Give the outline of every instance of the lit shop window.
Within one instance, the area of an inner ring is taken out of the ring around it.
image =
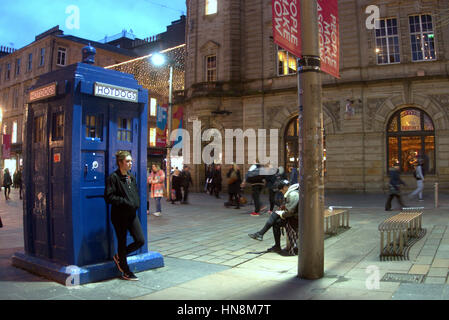
[[[12,132],[12,136],[11,143],[17,143],[17,121],[13,121]]]
[[[379,21],[380,27],[379,29],[376,29],[376,46],[377,64],[385,64],[400,63],[400,58],[399,41],[397,20],[395,17],[390,19],[383,19]]]
[[[156,116],[157,114],[157,100],[155,98],[151,98],[150,101],[150,116]]]
[[[295,74],[297,70],[297,58],[293,55],[289,53],[285,50],[280,47],[279,46],[277,51],[278,71],[278,76],[288,75],[293,74]]]
[[[150,128],[149,137],[149,143],[150,147],[155,147],[156,145],[156,128]]]
[[[432,19],[431,15],[418,15],[414,16],[410,16],[409,19],[410,32],[412,55],[412,61],[428,61],[436,59],[434,35]]]
[[[396,164],[399,164],[401,172],[411,174],[414,170],[414,166],[420,159],[424,160],[424,169],[425,173],[435,173],[435,132],[433,123],[430,117],[424,112],[415,108],[407,108],[398,111],[392,117],[389,122],[387,130],[387,144],[388,148],[387,153],[387,168],[390,168]]]
[[[207,15],[216,14],[217,12],[217,0],[205,0],[205,14]]]

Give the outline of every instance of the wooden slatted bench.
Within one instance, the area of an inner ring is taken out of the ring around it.
[[[336,234],[339,227],[349,228],[349,209],[353,207],[331,206],[330,205],[329,209],[325,209],[324,213],[325,223],[325,234]]]
[[[352,207],[332,206],[328,208],[330,209],[325,209],[324,213],[325,223],[325,233],[330,234],[336,234],[339,227],[349,228],[349,211]],[[289,217],[291,218],[287,218],[287,222],[285,226],[286,234],[286,250],[291,254],[297,254],[298,224],[298,218],[294,217]],[[337,210],[334,208],[338,208]]]
[[[380,233],[380,258],[387,256],[404,256],[404,248],[411,237],[417,238],[422,229],[422,221],[423,207],[413,207],[411,208],[402,208],[400,213],[386,219],[380,223],[378,229]]]

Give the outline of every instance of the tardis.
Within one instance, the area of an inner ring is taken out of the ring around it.
[[[126,150],[131,153],[133,160],[132,174],[136,177],[141,201],[137,214],[146,240],[144,246],[127,259],[132,272],[138,272],[164,266],[163,257],[157,252],[148,252],[146,203],[147,109],[148,94],[131,75],[98,67],[93,65],[94,47],[83,48],[83,61],[40,76],[34,86],[29,90],[28,105],[25,116],[24,145],[24,176],[25,193],[23,205],[24,251],[15,253],[12,259],[13,265],[69,286],[94,282],[116,277],[120,274],[112,259],[117,250],[115,232],[110,219],[110,206],[106,204],[104,197],[106,177],[118,169],[115,157],[117,151]],[[128,243],[133,242],[132,237],[128,234]]]

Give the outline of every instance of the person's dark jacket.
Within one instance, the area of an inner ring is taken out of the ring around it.
[[[182,185],[183,179],[180,174],[177,176],[173,175],[172,178],[172,188],[175,189],[180,189]]]
[[[234,183],[228,184],[228,193],[232,194],[236,194],[240,193],[240,186],[242,182],[240,171],[241,170],[237,170],[236,172],[237,178],[238,179],[233,182]],[[228,179],[230,178],[232,173],[234,170],[234,168],[231,168],[226,175]]]
[[[111,204],[111,216],[112,222],[119,221],[128,220],[129,222],[133,221],[136,216],[136,211],[140,205],[140,199],[135,177],[131,173],[129,176],[129,183],[127,180],[127,176],[121,174],[120,170],[118,169],[107,178],[104,197],[107,204]]]
[[[212,179],[212,184],[214,187],[215,191],[220,191],[222,187],[222,181],[221,168],[220,170],[214,169]]]
[[[12,180],[10,174],[7,172],[5,172],[3,178],[3,187],[8,187],[12,185]]]
[[[389,171],[390,181],[389,183],[394,186],[399,186],[400,184],[405,185],[405,183],[401,180],[400,176],[400,172],[396,169],[393,169]]]
[[[182,187],[187,188],[189,188],[190,185],[193,185],[193,180],[192,180],[190,172],[186,171],[182,171],[180,176],[182,177]]]

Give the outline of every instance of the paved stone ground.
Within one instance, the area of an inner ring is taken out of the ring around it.
[[[425,206],[423,225],[427,230],[426,236],[412,247],[409,261],[379,261],[379,237],[377,226],[382,220],[398,211],[386,212],[382,209],[387,195],[379,194],[326,194],[326,205],[352,205],[350,224],[351,228],[325,240],[325,276],[318,280],[304,280],[297,277],[298,257],[284,257],[273,253],[259,254],[247,253],[263,251],[273,244],[272,233],[268,232],[261,243],[250,238],[246,235],[261,228],[267,219],[267,214],[257,217],[249,216],[252,206],[237,210],[223,207],[224,199],[217,199],[205,194],[191,194],[190,205],[172,205],[163,201],[163,212],[161,217],[148,216],[149,249],[163,254],[166,267],[139,273],[140,282],[128,282],[117,279],[85,285],[78,289],[67,288],[11,266],[11,255],[17,251],[23,251],[23,236],[21,203],[14,189],[11,202],[0,201],[0,214],[5,226],[0,231],[0,299],[151,299],[210,299],[214,300],[233,299],[383,299],[448,299],[449,243],[449,194],[441,192],[440,197],[440,207],[435,210],[432,196],[426,194],[424,203],[404,199],[409,206]],[[379,287],[372,290],[367,289],[367,280],[370,275],[376,275],[381,279],[387,272],[424,275],[424,282],[420,284],[388,281],[380,281]],[[266,196],[263,203],[267,204]]]

